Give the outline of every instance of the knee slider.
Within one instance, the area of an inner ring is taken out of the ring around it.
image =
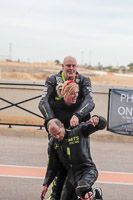
[[[85,194],[91,190],[91,189],[92,188],[87,185],[78,185],[76,188],[76,195],[80,197],[84,198]]]

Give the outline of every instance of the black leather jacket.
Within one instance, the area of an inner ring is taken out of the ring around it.
[[[106,125],[106,121],[103,117],[99,116],[99,124],[93,128],[92,124],[83,122],[78,126],[71,130],[67,130],[65,138],[61,141],[59,141],[51,136],[50,143],[50,150],[49,163],[46,174],[45,178],[44,183],[43,185],[47,184],[49,186],[54,178],[56,174],[57,170],[61,169],[60,168],[60,164],[62,163],[65,168],[69,171],[69,168],[72,167],[75,179],[78,179],[77,176],[81,176],[82,172],[87,168],[91,169],[95,169],[97,171],[94,163],[91,157],[90,148],[90,139],[89,135],[96,131],[104,129]]]
[[[43,92],[42,97],[39,104],[39,108],[44,117],[47,121],[53,118],[55,118],[54,113],[51,106],[51,102],[58,99],[57,93],[56,91],[56,87],[59,83],[63,83],[62,77],[61,75],[62,71],[61,71],[57,74],[47,78],[45,84]],[[95,106],[92,95],[92,91],[91,82],[89,78],[81,75],[77,72],[75,73],[79,76],[75,79],[75,81],[79,86],[79,92],[78,99],[83,101],[82,102],[81,105],[77,109],[75,113],[74,113],[78,118],[83,117],[85,116],[93,110]]]

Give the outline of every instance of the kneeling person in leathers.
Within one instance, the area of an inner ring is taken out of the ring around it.
[[[92,186],[96,181],[98,176],[98,172],[94,163],[92,160],[90,152],[90,140],[89,135],[94,132],[100,130],[104,129],[106,126],[106,121],[103,117],[99,116],[93,116],[87,123],[83,122],[78,126],[71,130],[65,130],[64,125],[57,119],[51,120],[48,124],[48,129],[51,136],[50,143],[50,147],[49,162],[44,182],[44,188],[41,195],[41,199],[43,199],[49,186],[56,175],[57,170],[60,168],[60,164],[64,165],[67,171],[67,175],[62,191],[60,198],[57,200],[76,200],[77,196],[83,199],[90,200],[97,199],[102,200],[102,196],[100,193],[100,189],[95,191],[96,195],[94,195],[92,190]]]

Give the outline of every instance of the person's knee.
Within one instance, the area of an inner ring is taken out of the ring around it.
[[[87,185],[78,185],[76,188],[76,195],[80,197],[84,198],[85,194],[93,189],[91,189],[91,186]]]

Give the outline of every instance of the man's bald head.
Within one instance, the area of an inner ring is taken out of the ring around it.
[[[66,56],[63,61],[63,65],[68,62],[72,62],[76,64],[77,66],[77,61],[75,57],[71,56]]]
[[[48,122],[47,126],[48,130],[50,128],[54,129],[55,126],[56,128],[56,126],[60,128],[62,127],[62,125],[61,121],[55,118],[53,119],[52,119]]]
[[[50,120],[47,125],[48,130],[50,135],[53,137],[54,137],[59,140],[62,140],[64,138],[65,132],[64,125],[59,121],[61,120],[59,120],[55,118],[55,119]]]
[[[74,79],[75,74],[76,76],[76,72],[78,65],[77,67],[77,62],[76,58],[75,58],[72,56],[69,56],[65,57],[62,65],[63,73],[65,80],[69,80]]]

